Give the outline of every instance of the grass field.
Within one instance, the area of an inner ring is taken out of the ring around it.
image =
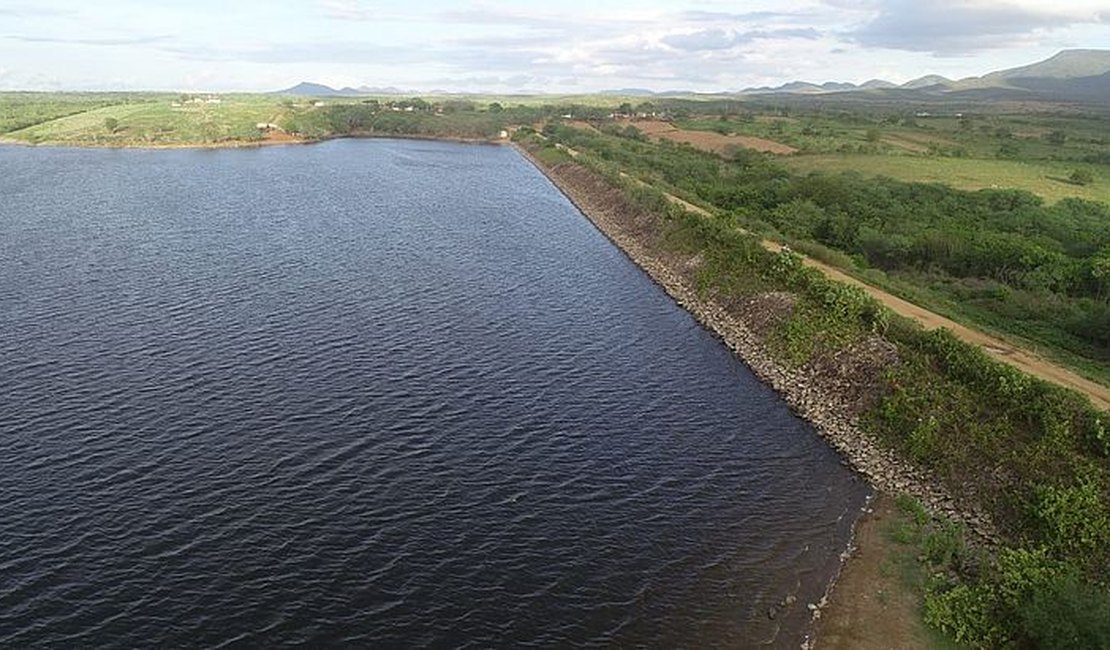
[[[189,102],[178,96],[160,95],[155,97],[145,96],[144,101],[99,107],[6,133],[6,137],[33,143],[120,145],[199,144],[235,140],[251,141],[261,139],[262,134],[255,126],[261,122],[276,122],[293,109],[276,97],[234,95],[221,97],[218,103]]]
[[[1110,159],[1109,125],[1105,118],[1050,115],[1010,115],[920,116],[911,112],[902,113],[825,111],[795,112],[788,115],[772,112],[693,117],[680,122],[683,128],[741,134],[772,139],[789,144],[805,153],[931,154],[940,156],[1021,160],[1081,160],[1094,156]]]
[[[1042,197],[1050,203],[1069,197],[1073,197],[1102,202],[1110,202],[1110,169],[1103,165],[1052,161],[1018,161],[991,159],[950,158],[930,156],[847,154],[823,154],[819,155],[801,155],[782,159],[783,163],[795,171],[803,173],[817,171],[832,172],[855,171],[867,176],[885,176],[905,181],[944,183],[962,189],[1015,188],[1029,191]],[[1071,172],[1077,169],[1089,170],[1095,181],[1087,185],[1076,185],[1067,180]]]
[[[60,118],[107,106],[125,104],[133,101],[144,101],[138,96],[120,93],[43,93],[21,92],[0,92],[0,134],[18,130]]]

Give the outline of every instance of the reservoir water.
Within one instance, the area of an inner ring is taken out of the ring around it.
[[[236,150],[97,150],[0,148],[0,647],[196,647],[348,644],[360,647],[485,647],[607,645],[663,647],[796,646],[846,543],[867,489],[805,423],[595,229],[542,175],[510,148],[419,141],[347,140],[307,146]],[[790,594],[797,604],[769,612]]]

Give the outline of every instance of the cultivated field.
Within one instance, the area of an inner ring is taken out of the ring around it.
[[[794,171],[806,173],[816,171],[830,172],[855,171],[867,176],[885,176],[905,181],[939,183],[968,190],[1014,188],[1032,192],[1051,202],[1070,197],[1110,203],[1110,170],[1105,166],[1082,163],[1069,163],[1049,161],[1015,161],[1009,160],[953,158],[930,156],[903,156],[867,154],[822,154],[790,157],[783,162]],[[1069,175],[1077,169],[1088,169],[1094,180],[1086,185],[1079,185],[1069,181]]]
[[[721,155],[728,155],[736,146],[774,154],[792,154],[798,150],[794,147],[765,138],[746,135],[731,134],[726,135],[710,131],[692,130],[680,128],[668,122],[656,120],[639,120],[628,123],[656,141],[661,139],[679,143],[689,144],[696,148]]]

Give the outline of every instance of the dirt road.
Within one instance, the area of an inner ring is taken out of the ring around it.
[[[1031,375],[1077,391],[1087,396],[1095,407],[1101,410],[1110,410],[1110,388],[1085,378],[1069,370],[1028,351],[942,316],[863,282],[834,267],[804,256],[804,264],[822,271],[829,278],[860,288],[897,314],[914,319],[927,329],[947,328],[963,341],[980,346],[998,360],[1009,364]],[[664,193],[668,200],[692,212],[706,216],[713,216],[708,210],[670,194]],[[762,240],[762,244],[768,251],[777,252],[783,249],[781,244],[768,240]],[[580,153],[563,145],[557,145],[574,158]],[[648,185],[642,181],[622,172],[623,177],[640,184]]]
[[[861,288],[884,305],[899,314],[914,319],[928,329],[947,328],[962,340],[982,347],[995,358],[1018,368],[1030,374],[1063,386],[1071,388],[1087,396],[1096,407],[1102,410],[1110,410],[1110,389],[1016,346],[966,326],[860,281],[831,266],[810,258],[804,258],[804,264],[820,270],[832,279]],[[780,244],[764,240],[764,247],[772,251],[782,250]]]

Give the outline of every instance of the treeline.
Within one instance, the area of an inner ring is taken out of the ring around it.
[[[496,138],[501,130],[506,128],[522,116],[495,110],[477,111],[468,106],[435,105],[417,99],[409,101],[386,104],[373,100],[355,104],[333,104],[311,110],[289,114],[281,125],[286,131],[307,137],[322,137],[367,134],[388,134],[433,137],[447,137],[485,139]]]
[[[933,471],[954,493],[987,509],[1005,534],[1005,545],[988,555],[967,544],[960,526],[919,513],[921,557],[930,577],[924,586],[927,622],[976,647],[1043,647],[1096,648],[1110,645],[1110,423],[1080,395],[1021,373],[943,330],[926,331],[912,322],[893,315],[861,291],[831,281],[790,253],[772,254],[761,248],[756,237],[742,233],[728,215],[707,219],[671,205],[659,192],[622,178],[627,163],[615,163],[616,150],[603,157],[588,153],[571,162],[552,146],[557,141],[587,151],[580,132],[551,128],[548,141],[533,143],[538,158],[552,164],[585,164],[662,222],[662,235],[642,243],[698,257],[696,286],[728,304],[765,291],[789,291],[797,297],[793,313],[768,336],[769,347],[785,363],[801,366],[837,352],[877,333],[896,345],[900,362],[885,372],[880,398],[861,418],[861,427],[908,460]],[[765,167],[755,176],[771,183],[789,179]],[[657,161],[634,156],[649,168]],[[650,151],[627,149],[647,157]]]
[[[419,98],[392,100],[367,99],[360,102],[331,104],[305,111],[292,111],[280,125],[287,131],[309,137],[368,134],[387,134],[486,139],[497,137],[500,131],[515,126],[532,125],[554,119],[578,119],[597,120],[606,119],[615,111],[626,110],[630,112],[655,110],[654,104],[642,103],[634,107],[630,104],[615,108],[575,104],[515,105],[505,106],[498,102],[481,103],[465,99],[430,101]]]
[[[600,134],[552,124],[547,134],[670,187],[690,200],[708,202],[749,227],[777,233],[789,241],[814,242],[847,254],[858,267],[876,269],[942,294],[985,316],[991,325],[1057,347],[1102,364],[1110,362],[1110,208],[1100,203],[1069,198],[1049,206],[1032,193],[1016,190],[965,191],[938,184],[910,183],[883,178],[865,178],[855,173],[795,175],[760,154],[740,150],[730,162],[679,144],[642,142],[640,138],[617,133]]]

